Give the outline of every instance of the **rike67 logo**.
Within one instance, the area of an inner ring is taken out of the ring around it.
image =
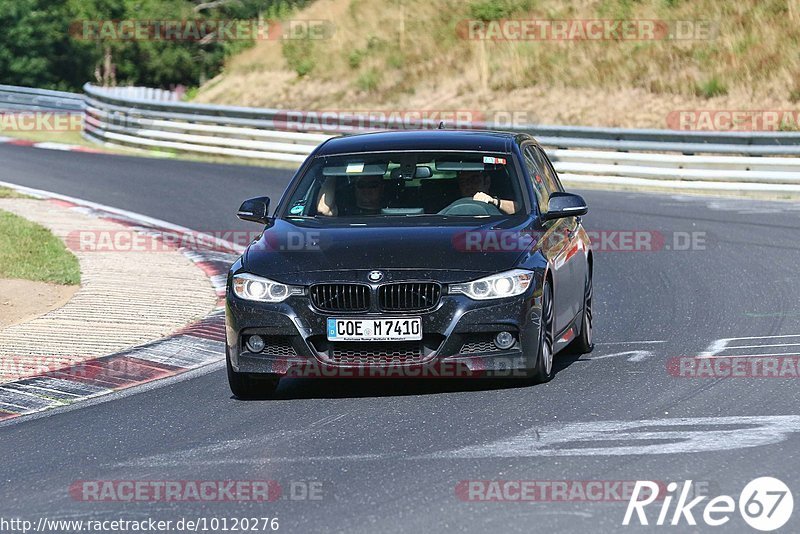
[[[748,483],[741,492],[737,502],[733,497],[726,495],[717,496],[704,503],[708,496],[702,495],[689,500],[692,484],[691,480],[685,481],[680,489],[678,483],[672,482],[667,485],[667,495],[651,508],[649,517],[645,509],[659,498],[659,484],[652,481],[637,481],[630,499],[622,524],[626,526],[633,524],[648,525],[696,526],[699,518],[706,526],[718,527],[728,524],[735,517],[737,509],[742,518],[750,527],[763,532],[773,531],[785,525],[791,517],[794,504],[791,491],[782,481],[772,477],[760,477]],[[659,513],[654,521],[654,512]],[[673,500],[677,503],[672,509]]]

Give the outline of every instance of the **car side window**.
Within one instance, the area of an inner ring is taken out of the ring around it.
[[[523,154],[526,166],[530,175],[534,191],[537,197],[537,201],[540,213],[546,213],[549,199],[549,192],[545,183],[544,172],[541,167],[536,154],[531,145],[523,147]]]
[[[543,170],[547,185],[551,192],[561,191],[563,190],[561,186],[556,173],[551,163],[542,149],[537,146],[534,150],[537,157],[537,161]]]

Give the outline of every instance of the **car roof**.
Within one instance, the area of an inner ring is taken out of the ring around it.
[[[323,156],[351,153],[385,151],[434,150],[439,151],[462,150],[510,153],[515,140],[520,134],[496,131],[474,130],[447,130],[430,129],[428,130],[414,130],[386,131],[338,137],[329,140],[320,146],[316,155]]]

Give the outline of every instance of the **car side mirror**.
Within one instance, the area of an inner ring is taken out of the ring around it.
[[[268,210],[270,202],[269,197],[256,197],[244,201],[241,205],[237,214],[238,218],[242,220],[264,224],[269,224],[271,220],[268,216]]]
[[[580,196],[575,194],[563,192],[553,192],[550,196],[548,203],[548,211],[541,216],[545,220],[550,220],[568,217],[572,217],[584,215],[588,212],[588,208],[584,199]]]

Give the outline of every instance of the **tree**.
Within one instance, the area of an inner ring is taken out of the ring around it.
[[[72,40],[68,32],[68,23],[74,17],[66,0],[0,0],[0,25],[4,30],[0,34],[0,82],[15,85],[67,90],[74,90],[90,78],[92,61],[91,51]]]
[[[308,0],[0,0],[0,23],[5,30],[0,35],[0,83],[78,91],[87,80],[104,85],[142,85],[165,88],[177,85],[196,86],[218,73],[222,68],[227,57],[253,44],[248,40],[220,40],[213,33],[200,40],[131,39],[114,30],[113,21],[191,21],[254,20],[265,14],[269,17],[277,13],[284,15],[292,9],[305,4]],[[92,31],[99,27],[100,21],[108,22],[112,32]]]

